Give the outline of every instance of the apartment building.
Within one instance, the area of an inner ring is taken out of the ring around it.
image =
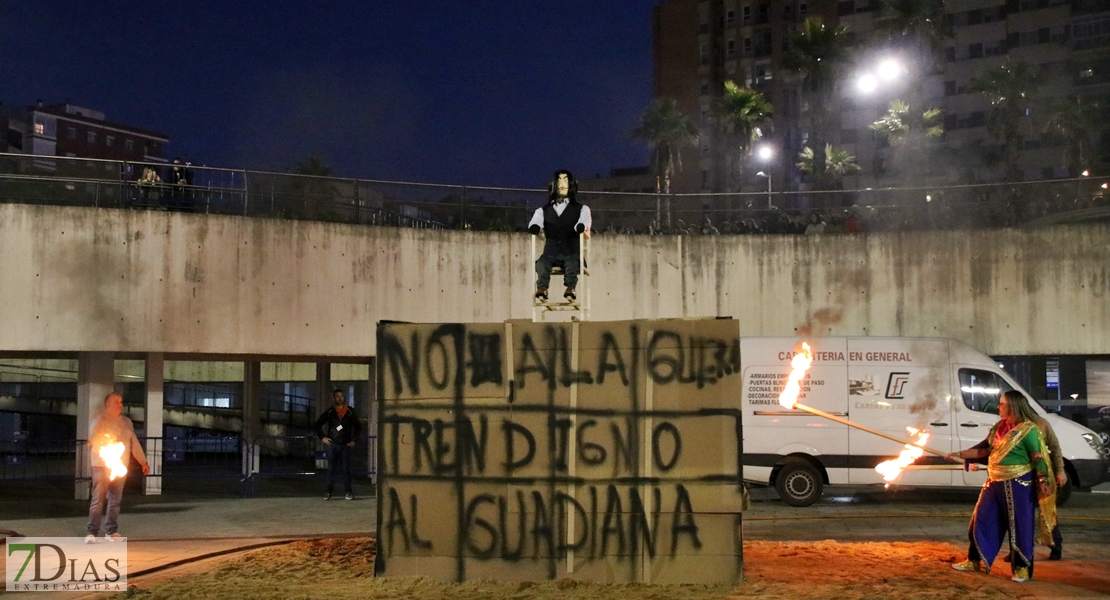
[[[775,114],[766,142],[775,150],[765,165],[753,156],[744,189],[761,189],[765,182],[751,178],[756,168],[772,174],[776,189],[805,189],[806,181],[795,165],[808,137],[799,77],[782,68],[789,36],[808,16],[818,16],[827,24],[845,26],[855,63],[842,74],[828,141],[854,155],[862,171],[844,180],[845,187],[897,186],[908,181],[938,183],[997,181],[1004,177],[1000,145],[987,131],[992,107],[986,96],[971,90],[971,80],[1004,64],[1028,63],[1038,75],[1020,129],[1020,177],[1027,181],[1110,172],[1110,123],[1106,110],[1110,103],[1110,0],[948,0],[943,5],[951,32],[932,69],[914,71],[920,57],[904,55],[909,50],[885,43],[878,0],[663,0],[654,8],[654,96],[672,98],[703,127],[700,147],[686,151],[683,168],[672,181],[672,190],[683,192],[725,190],[726,175],[725,152],[710,118],[726,79],[762,91],[774,104]],[[944,136],[929,142],[929,161],[889,142],[869,128],[895,98],[910,99],[912,109],[941,108]],[[1068,166],[1066,140],[1043,130],[1044,113],[1054,100],[1078,97],[1093,116],[1091,166]],[[906,66],[900,75],[862,92],[856,83],[887,59]]]
[[[44,105],[40,102],[11,117],[8,129],[9,151],[38,155],[145,162],[165,162],[164,149],[169,140],[166,134],[107,120],[104,112],[67,103],[54,105]]]

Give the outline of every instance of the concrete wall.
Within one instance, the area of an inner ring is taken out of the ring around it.
[[[505,324],[385,324],[378,330],[379,450],[377,575],[422,575],[460,581],[483,578],[524,581],[567,578],[606,582],[738,583],[742,576],[742,442],[740,413],[734,405],[742,384],[736,321],[717,319],[542,324],[519,320]]]
[[[532,271],[527,234],[444,232],[154,212],[0,204],[0,351],[96,351],[363,357],[375,354],[374,328],[379,320],[434,322],[494,322],[531,316]],[[720,316],[737,317],[742,335],[794,335],[797,331],[835,335],[935,336],[956,338],[992,354],[1110,353],[1110,226],[1092,225],[1039,229],[830,236],[733,236],[687,237],[597,236],[593,241],[593,320]]]

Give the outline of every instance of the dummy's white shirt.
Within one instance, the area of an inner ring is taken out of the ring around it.
[[[581,211],[580,216],[574,228],[579,224],[583,224],[586,231],[590,230],[592,226],[592,218],[590,208],[586,205],[581,205]],[[534,225],[544,228],[543,206],[535,210],[534,214],[528,226],[530,228]],[[561,216],[570,202],[565,198],[560,201],[556,201],[553,206],[557,215]]]

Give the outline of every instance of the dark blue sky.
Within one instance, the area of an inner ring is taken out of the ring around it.
[[[69,101],[106,112],[107,118],[166,133],[172,138],[167,152],[200,164],[284,170],[311,153],[318,153],[339,175],[451,183],[542,186],[555,168],[567,167],[583,178],[616,167],[646,164],[647,149],[627,137],[651,97],[651,8],[658,0],[411,0],[375,1],[189,0],[181,2],[142,0],[6,0],[0,4],[0,101],[9,106]]]

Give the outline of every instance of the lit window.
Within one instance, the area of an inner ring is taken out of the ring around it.
[[[40,135],[44,134],[45,129],[44,124],[40,122],[36,122],[34,125],[34,133]]]

